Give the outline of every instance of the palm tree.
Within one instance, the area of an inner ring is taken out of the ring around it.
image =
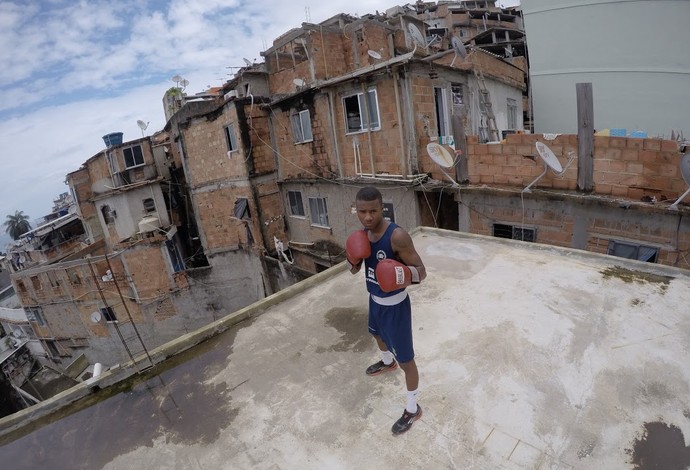
[[[14,239],[12,240],[18,240],[21,235],[27,232],[32,228],[29,222],[29,217],[23,214],[23,211],[15,211],[15,215],[7,215],[7,219],[4,223],[5,228],[6,232]]]

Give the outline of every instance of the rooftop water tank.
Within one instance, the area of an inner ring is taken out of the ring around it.
[[[107,147],[111,147],[113,146],[122,144],[123,140],[123,133],[121,132],[114,132],[116,133],[112,133],[105,135],[102,137],[106,146]]]
[[[148,233],[160,229],[161,223],[159,219],[155,214],[151,216],[147,216],[141,219],[138,225],[140,233]]]

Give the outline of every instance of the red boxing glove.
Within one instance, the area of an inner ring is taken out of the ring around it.
[[[357,230],[349,236],[346,242],[346,257],[351,269],[354,267],[359,267],[363,259],[368,258],[371,254],[371,245],[369,241],[367,233],[363,230]]]
[[[381,289],[385,292],[390,292],[407,287],[411,284],[420,282],[419,274],[416,268],[411,266],[407,266],[397,261],[390,259],[385,259],[378,262],[375,272],[376,278]]]

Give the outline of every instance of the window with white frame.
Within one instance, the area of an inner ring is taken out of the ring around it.
[[[112,307],[108,306],[109,307],[102,307],[99,309],[102,316],[108,324],[109,323],[114,323],[118,322],[118,320]]]
[[[446,89],[435,86],[434,90],[437,125],[437,134],[439,137],[441,145],[449,143],[449,139],[452,134],[452,130],[450,122],[450,116],[448,110],[448,93]]]
[[[124,148],[123,151],[126,169],[132,168],[138,166],[144,165],[144,158],[141,146],[136,144],[135,146]]]
[[[238,150],[236,137],[235,133],[234,124],[228,124],[224,129],[225,133],[228,152],[234,152]]]
[[[507,123],[508,129],[514,130],[517,129],[517,102],[515,99],[507,98]]]
[[[291,120],[294,143],[300,143],[309,142],[313,140],[312,130],[309,110],[303,110],[291,115]]]
[[[304,207],[302,197],[301,191],[288,191],[288,199],[290,210],[290,214],[294,216],[304,217],[305,215]]]
[[[377,95],[376,89],[371,88],[366,93],[358,93],[343,98],[343,103],[345,114],[347,133],[352,133],[364,131],[368,129],[372,130],[376,130],[380,129],[379,113]]]
[[[327,211],[326,198],[310,197],[309,201],[311,224],[324,227],[329,227],[328,213]]]

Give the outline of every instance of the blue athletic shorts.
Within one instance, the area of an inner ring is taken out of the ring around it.
[[[409,296],[399,303],[391,306],[385,306],[377,304],[370,296],[369,301],[369,320],[368,327],[371,334],[376,336],[380,336],[388,348],[394,355],[396,359],[399,363],[403,363],[408,362],[414,359],[414,354],[412,333],[411,306]]]

